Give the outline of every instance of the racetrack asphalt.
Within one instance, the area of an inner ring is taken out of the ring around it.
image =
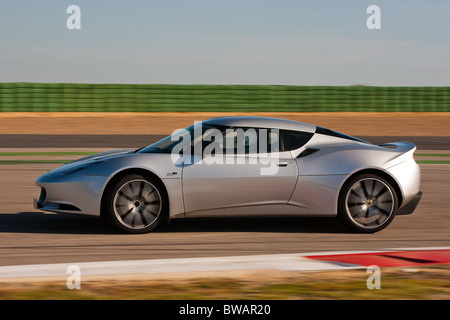
[[[31,200],[39,191],[34,182],[40,175],[54,168],[59,164],[0,165],[0,266],[12,265],[122,260],[198,257],[252,255],[285,253],[362,250],[378,250],[413,247],[438,247],[450,245],[450,201],[447,188],[450,184],[450,165],[421,165],[423,198],[413,215],[398,216],[388,228],[375,234],[363,235],[349,232],[336,218],[220,218],[175,219],[167,226],[163,226],[146,235],[131,235],[119,234],[94,217],[45,213],[34,209]],[[163,135],[37,135],[5,134],[0,136],[0,148],[22,148],[25,152],[29,148],[45,150],[49,148],[132,148],[150,144],[164,137]],[[359,138],[376,144],[397,141],[410,141],[416,144],[419,150],[450,150],[450,137],[421,137],[413,136],[375,137],[359,136]]]
[[[151,144],[165,137],[165,135],[105,135],[101,134],[89,135],[48,135],[44,134],[40,135],[24,134],[2,134],[0,137],[0,148],[97,148],[137,148]],[[391,142],[406,141],[414,143],[419,150],[450,150],[450,137],[446,136],[357,136],[361,139],[375,144],[379,144]]]
[[[10,265],[125,260],[251,255],[307,252],[366,250],[382,250],[400,248],[410,248],[450,246],[450,199],[447,194],[450,183],[450,165],[421,165],[423,198],[413,215],[397,216],[391,225],[384,230],[374,234],[357,234],[349,232],[336,218],[219,218],[175,219],[167,226],[163,226],[148,234],[142,235],[119,234],[94,217],[45,213],[32,208],[32,198],[40,192],[33,182],[42,174],[59,165],[53,164],[0,165],[0,266]]]

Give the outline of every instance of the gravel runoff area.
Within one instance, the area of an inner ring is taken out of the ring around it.
[[[7,113],[0,113],[0,134],[83,134],[87,135],[98,134],[138,134],[142,135],[159,134],[170,134],[176,129],[184,128],[198,121],[214,117],[227,116],[246,116],[250,115],[281,118],[314,124],[355,136],[450,136],[450,113],[413,113],[409,112],[399,113],[394,112],[378,113],[371,112],[353,113],[342,112],[316,113],[237,113],[233,112],[211,113],[168,113],[72,113],[68,112],[56,113],[27,113],[23,112]]]

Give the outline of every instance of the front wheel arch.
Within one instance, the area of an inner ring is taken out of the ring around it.
[[[170,205],[167,188],[162,180],[154,173],[148,170],[137,168],[130,168],[116,173],[107,183],[102,193],[100,205],[100,216],[103,220],[105,218],[105,214],[106,196],[119,180],[128,175],[135,174],[139,174],[149,178],[157,180],[161,184],[163,196],[166,200],[167,204],[167,210],[164,211],[161,217],[160,222],[163,224],[168,224],[170,220]]]

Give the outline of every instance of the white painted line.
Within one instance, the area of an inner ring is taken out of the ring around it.
[[[261,269],[274,269],[294,271],[310,271],[331,270],[360,267],[358,266],[350,266],[322,261],[318,261],[302,257],[302,254],[272,254],[266,255],[195,258],[161,259],[118,261],[45,264],[10,266],[6,266],[0,267],[0,278],[23,277],[42,277],[67,276],[66,270],[68,266],[75,265],[79,267],[82,275],[136,274],[141,273],[162,273],[204,271],[256,270]]]
[[[370,251],[341,251],[283,254],[217,257],[159,259],[93,262],[80,262],[52,264],[44,264],[9,266],[0,266],[0,278],[37,277],[44,277],[67,276],[67,267],[73,265],[79,266],[82,275],[140,274],[153,273],[201,272],[214,271],[250,270],[269,269],[274,269],[290,271],[318,271],[367,268],[363,266],[345,264],[309,259],[304,256],[327,255],[334,255],[368,253],[422,250],[448,250],[450,247],[420,247],[418,248],[401,248]]]

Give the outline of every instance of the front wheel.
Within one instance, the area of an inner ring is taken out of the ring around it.
[[[371,233],[379,231],[385,228],[391,223],[395,216],[398,205],[398,198],[394,189],[389,182],[379,176],[372,174],[364,174],[355,177],[348,181],[344,186],[340,194],[338,208],[339,210],[338,215],[344,223],[353,230],[365,233]]]
[[[133,174],[121,178],[108,193],[105,204],[106,216],[110,222],[121,230],[130,233],[146,233],[154,229],[157,225],[166,207],[165,198],[162,191],[162,187],[159,181],[147,178],[141,175]]]

